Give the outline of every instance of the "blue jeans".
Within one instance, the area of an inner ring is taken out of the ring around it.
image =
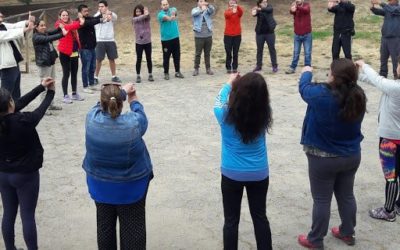
[[[81,49],[80,52],[80,56],[82,64],[82,77],[83,87],[85,88],[89,86],[87,85],[94,85],[94,76],[96,64],[96,56],[95,49]]]
[[[304,35],[294,35],[294,47],[293,58],[292,62],[290,66],[292,69],[296,69],[298,63],[301,50],[301,46],[303,43],[304,51],[304,55],[305,57],[304,62],[304,66],[311,66],[312,52],[312,33],[308,33]]]

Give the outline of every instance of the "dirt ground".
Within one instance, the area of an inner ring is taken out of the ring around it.
[[[151,183],[146,204],[147,234],[147,249],[222,249],[222,235],[223,215],[220,185],[220,141],[219,128],[213,114],[214,99],[227,77],[223,68],[223,50],[222,37],[219,33],[215,35],[213,55],[214,76],[206,76],[202,67],[199,77],[191,77],[193,58],[193,40],[188,21],[182,25],[182,60],[184,79],[162,80],[158,27],[154,22],[153,30],[155,73],[156,82],[150,83],[145,80],[137,86],[139,99],[143,104],[149,120],[149,126],[145,139],[153,162],[155,178]],[[40,249],[87,250],[96,249],[96,221],[95,206],[88,194],[84,172],[81,166],[85,151],[84,128],[85,115],[99,98],[99,91],[92,95],[85,95],[85,101],[63,106],[63,110],[45,117],[37,127],[45,150],[44,165],[41,171],[41,187],[36,215]],[[274,249],[301,249],[296,242],[297,234],[308,232],[310,227],[312,202],[309,185],[306,158],[299,143],[306,106],[299,96],[297,85],[299,74],[285,75],[284,70],[291,58],[292,40],[287,37],[278,38],[278,59],[281,67],[277,74],[271,74],[267,49],[264,55],[266,65],[262,73],[266,77],[271,96],[274,121],[273,130],[267,137],[268,154],[270,167],[270,184],[267,203],[267,213],[271,226]],[[374,220],[368,216],[368,210],[384,203],[384,181],[378,158],[377,114],[380,94],[375,88],[362,84],[368,98],[368,110],[363,123],[362,161],[356,177],[355,190],[358,206],[356,234],[357,244],[352,249],[397,249],[400,244],[398,221],[392,223]],[[117,34],[121,58],[118,62],[118,74],[125,81],[131,81],[135,78],[134,69],[134,52],[130,25],[129,32]],[[321,81],[325,79],[330,60],[330,38],[314,41],[313,54],[316,68],[315,79]],[[255,62],[254,23],[247,23],[240,55],[240,71],[244,73],[252,69]],[[245,194],[244,193],[239,236],[239,249],[256,249],[253,228]],[[354,42],[354,53],[371,61],[376,68],[379,44],[360,40]],[[38,75],[32,63],[32,73],[22,75],[22,91],[27,92],[38,83]],[[325,239],[325,249],[351,249],[329,235]],[[340,223],[336,204],[333,200],[330,226],[335,226]],[[24,246],[20,221],[18,217],[16,228],[16,246]],[[99,79],[103,82],[110,80],[108,66],[104,65]],[[61,100],[61,87],[59,82],[55,99]],[[128,26],[129,18],[122,15],[121,22]],[[35,108],[38,104],[38,100],[29,105],[28,110]],[[61,70],[58,64],[57,81],[61,80]],[[280,13],[277,18],[283,22],[287,17]],[[143,79],[147,78],[146,69],[143,64]],[[217,28],[222,26],[220,17],[216,22]],[[323,20],[328,23],[333,19],[328,16]],[[0,241],[0,249],[4,249],[3,241]],[[368,9],[366,4],[359,9]],[[150,1],[154,6],[156,1]]]

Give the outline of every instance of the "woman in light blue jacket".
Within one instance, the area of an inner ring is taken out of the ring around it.
[[[210,53],[212,48],[212,44],[213,26],[212,17],[215,12],[215,6],[211,5],[205,0],[197,0],[197,4],[198,6],[192,9],[193,28],[195,37],[195,50],[194,69],[193,76],[197,76],[199,73],[199,69],[202,50],[204,52],[206,72],[209,76],[214,74],[211,68],[210,57]]]
[[[117,84],[104,84],[101,90],[100,102],[89,111],[86,120],[86,152],[83,167],[87,175],[87,183],[90,195],[95,202],[97,210],[97,238],[99,250],[117,249],[116,230],[116,221],[119,220],[121,249],[146,249],[145,203],[148,186],[152,176],[152,164],[144,141],[142,137],[146,132],[148,123],[142,104],[138,102],[135,88],[131,83],[122,87]],[[127,113],[121,114],[125,98],[127,95],[130,109]]]
[[[222,177],[221,184],[225,223],[224,221],[223,235],[224,249],[238,249],[238,230],[243,189],[246,188],[250,211],[254,226],[257,245],[257,249],[272,249],[271,231],[266,214],[266,200],[269,183],[269,171],[266,142],[266,132],[272,127],[272,113],[267,85],[263,77],[256,73],[249,73],[241,77],[234,73],[229,80],[221,89],[214,106],[214,112],[221,129],[222,144],[221,161],[221,169]]]

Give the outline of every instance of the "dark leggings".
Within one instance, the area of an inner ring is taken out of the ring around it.
[[[241,35],[235,36],[229,36],[225,35],[224,38],[224,43],[226,54],[226,69],[229,70],[237,70],[238,68],[238,55],[240,47],[241,41]]]
[[[97,232],[98,250],[117,250],[116,227],[117,218],[119,219],[120,237],[120,250],[139,250],[146,249],[146,236],[145,213],[145,196],[143,199],[133,204],[121,205],[114,205],[96,202],[97,214]]]
[[[173,60],[175,69],[175,72],[180,72],[180,42],[179,38],[177,38],[170,40],[166,41],[162,41],[163,59],[163,63],[164,73],[169,73],[169,63],[171,55],[173,56]]]
[[[71,57],[62,53],[60,53],[60,60],[62,67],[63,72],[62,83],[62,87],[64,96],[69,94],[68,93],[68,85],[69,77],[71,74],[71,80],[72,94],[75,94],[77,89],[77,75],[79,63],[79,58],[77,57]]]
[[[223,230],[223,236],[224,250],[238,250],[238,231],[240,218],[241,204],[243,193],[243,189],[246,188],[247,195],[251,217],[253,222],[257,247],[258,250],[268,250],[272,249],[271,232],[269,222],[266,215],[266,200],[269,183],[269,177],[260,181],[236,181],[222,175],[221,185],[224,213],[224,218],[225,220]]]
[[[143,51],[145,52],[147,64],[148,72],[150,74],[152,74],[152,61],[151,57],[152,51],[152,45],[151,43],[143,44],[137,44],[136,42],[136,52],[137,56],[136,67],[136,73],[140,76]]]
[[[28,250],[34,250],[38,249],[35,216],[35,211],[38,197],[40,181],[39,172],[35,171],[36,172],[24,174],[16,173],[6,173],[0,172],[0,189],[3,207],[2,232],[6,250],[15,250],[15,237],[14,228],[18,207],[20,207],[20,214],[22,222],[23,234]]]

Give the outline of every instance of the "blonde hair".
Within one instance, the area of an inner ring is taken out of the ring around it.
[[[121,114],[123,106],[123,101],[121,95],[121,90],[119,86],[109,84],[111,85],[107,85],[102,88],[101,93],[100,101],[102,109],[104,112],[108,112],[111,116],[111,118],[115,119],[117,117]]]

